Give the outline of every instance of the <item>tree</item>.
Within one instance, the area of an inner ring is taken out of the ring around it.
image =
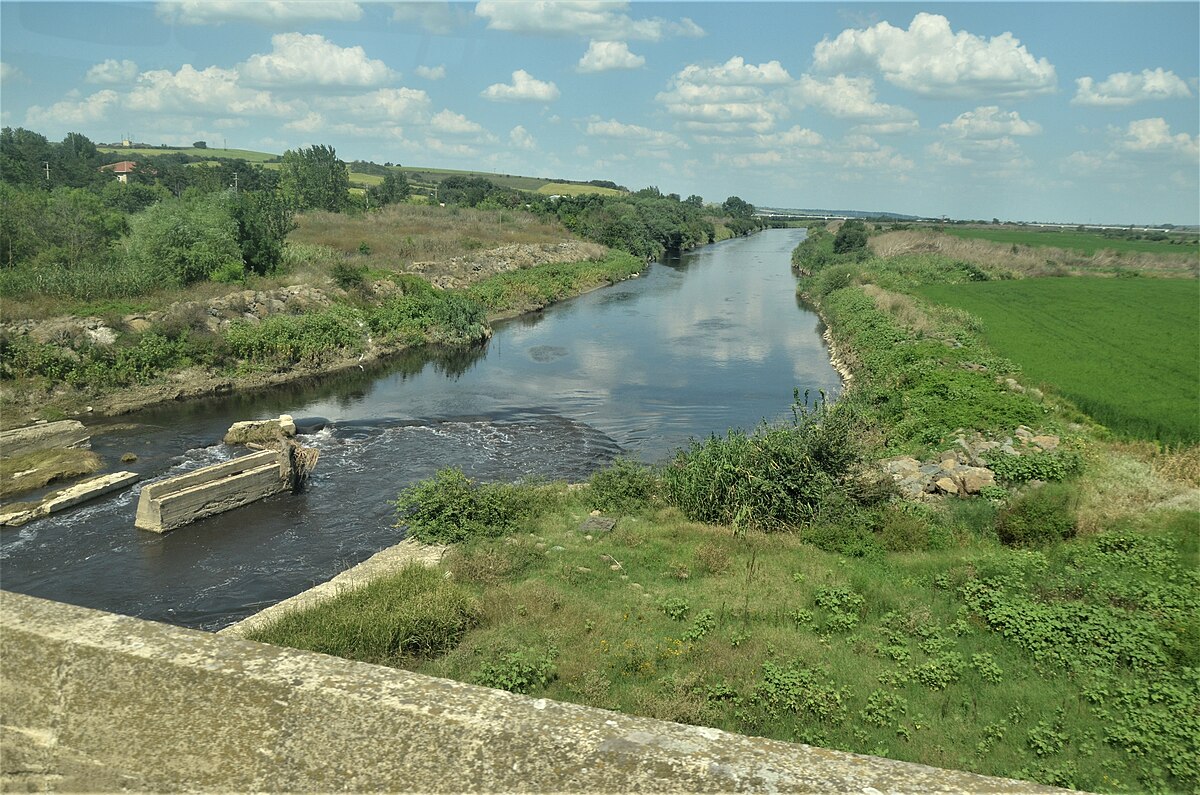
[[[370,187],[367,192],[373,203],[378,206],[402,202],[409,196],[411,188],[404,172],[389,171],[384,176],[380,185]]]
[[[723,212],[727,215],[734,218],[749,218],[754,214],[755,206],[747,202],[736,196],[730,196],[723,202],[722,207]]]
[[[335,149],[331,146],[315,145],[310,147],[286,151],[282,159],[280,184],[285,196],[299,209],[318,209],[340,213],[348,204],[349,176],[345,163],[337,158]]]
[[[183,285],[207,279],[217,270],[233,263],[242,264],[242,254],[238,239],[238,224],[231,212],[232,196],[223,192],[164,201],[154,205],[131,219],[131,232],[127,246],[127,254],[133,261],[165,283]]]
[[[852,219],[844,222],[835,237],[833,244],[834,253],[841,254],[850,253],[860,249],[865,249],[867,242],[867,231],[862,221]]]
[[[683,203],[687,204],[694,207],[699,208],[703,208],[703,197],[693,194],[686,198]]]
[[[207,149],[207,145],[206,141],[197,141],[193,142],[192,147],[196,149]]]
[[[238,227],[238,240],[245,268],[258,274],[264,275],[275,271],[281,263],[286,235],[295,227],[292,209],[282,197],[273,192],[243,192],[237,195],[232,203],[231,210]]]

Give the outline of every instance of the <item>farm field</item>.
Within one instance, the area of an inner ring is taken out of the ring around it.
[[[1049,278],[949,285],[933,284],[919,288],[919,294],[937,303],[961,308],[983,320],[985,341],[997,353],[1021,364],[1028,384],[1047,384],[1118,434],[1170,442],[1200,440],[1200,363],[1200,283],[1194,280],[1166,279]]]
[[[207,148],[202,149],[189,147],[169,148],[159,148],[155,147],[139,148],[111,147],[97,146],[99,152],[127,154],[131,156],[161,156],[173,154],[182,154],[201,157],[241,159],[253,163],[263,163],[277,159],[281,155],[250,150],[235,149]]]
[[[1198,253],[1195,235],[1180,235],[1187,243],[1173,244],[1168,241],[1138,240],[1104,237],[1101,233],[1091,232],[1036,230],[1031,229],[962,227],[946,226],[944,232],[965,239],[977,239],[1007,244],[1054,247],[1081,252],[1086,255],[1091,255],[1100,250],[1109,250],[1117,252],[1146,252],[1160,254],[1176,253],[1196,257]]]
[[[609,188],[591,185],[572,183],[550,182],[540,187],[536,192],[547,195],[560,195],[571,196],[587,194],[594,194],[614,196],[624,195],[622,191]]]

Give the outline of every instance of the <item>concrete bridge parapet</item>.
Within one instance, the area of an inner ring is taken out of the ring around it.
[[[279,648],[0,591],[0,762],[0,789],[7,791],[340,791],[567,792],[706,791],[1029,793],[1057,791],[1046,787],[658,721],[513,694],[317,654]]]

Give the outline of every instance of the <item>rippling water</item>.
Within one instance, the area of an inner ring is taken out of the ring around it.
[[[234,420],[290,413],[297,417],[306,444],[320,448],[320,462],[304,494],[278,496],[161,536],[132,528],[140,485],[111,498],[0,533],[0,584],[7,589],[188,626],[217,629],[328,578],[402,538],[388,503],[402,487],[447,466],[458,466],[473,478],[505,481],[529,475],[578,481],[619,454],[659,461],[690,438],[785,417],[794,387],[836,393],[840,385],[820,338],[818,319],[796,304],[788,257],[804,230],[770,230],[750,238],[729,241],[647,269],[644,276],[502,325],[487,345],[468,351],[426,351],[404,355],[383,367],[254,395],[168,406],[112,420],[92,444],[114,468],[122,452],[136,452],[140,459],[130,466],[150,482],[239,455],[218,441]]]

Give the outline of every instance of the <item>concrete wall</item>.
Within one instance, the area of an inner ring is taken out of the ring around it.
[[[1054,791],[1034,785],[748,737],[516,695],[311,653],[288,650],[0,591],[0,756],[3,790],[114,791],[333,791],[640,791],[951,792],[1026,793]]]

